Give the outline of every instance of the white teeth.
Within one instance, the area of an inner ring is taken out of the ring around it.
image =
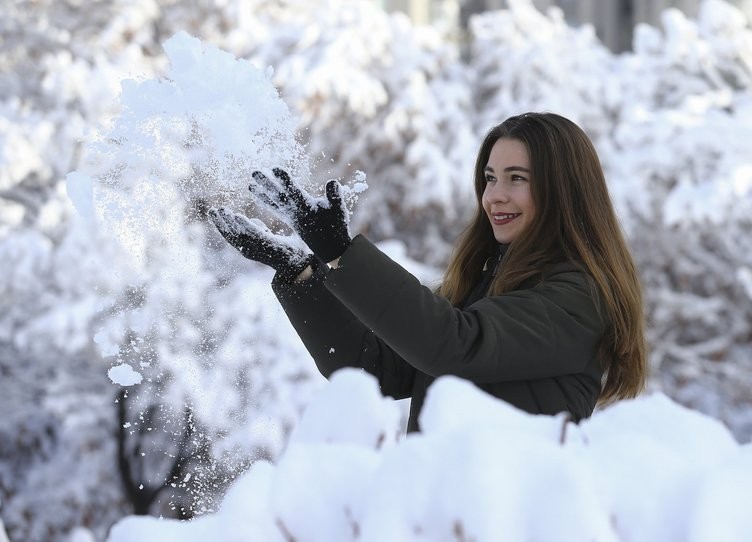
[[[517,214],[497,214],[493,215],[495,219],[500,220],[504,220],[513,218],[517,216]]]

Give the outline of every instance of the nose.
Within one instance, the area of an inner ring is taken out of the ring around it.
[[[488,192],[487,196],[490,202],[506,203],[509,202],[509,193],[507,184],[503,180],[499,180],[494,183],[493,184]]]

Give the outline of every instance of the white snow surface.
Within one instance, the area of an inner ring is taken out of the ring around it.
[[[752,444],[741,446],[720,422],[681,406],[659,392],[600,410],[578,425],[561,416],[530,415],[488,395],[466,381],[451,376],[438,379],[430,389],[420,420],[423,432],[400,438],[396,403],[381,396],[374,377],[355,369],[343,369],[313,398],[277,464],[259,461],[230,487],[218,511],[188,522],[128,516],[113,527],[107,542],[220,540],[227,541],[337,541],[478,540],[670,542],[750,541],[752,519],[746,510],[752,499]]]

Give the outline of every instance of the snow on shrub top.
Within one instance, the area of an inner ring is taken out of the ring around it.
[[[752,517],[745,511],[752,498],[752,445],[740,446],[722,424],[657,394],[615,404],[576,426],[563,416],[533,416],[487,395],[468,382],[452,377],[441,378],[431,387],[421,417],[422,433],[395,440],[399,429],[396,403],[381,397],[374,379],[361,371],[346,368],[334,374],[330,382],[310,404],[279,463],[258,462],[230,488],[218,512],[187,522],[140,517],[125,518],[113,527],[107,542],[156,541],[305,541],[510,540],[557,541],[575,540],[648,542],[725,540],[742,541],[752,532]]]

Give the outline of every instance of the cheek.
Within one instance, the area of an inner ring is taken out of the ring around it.
[[[490,212],[491,205],[490,201],[488,197],[488,193],[489,191],[487,186],[483,193],[481,199],[481,205],[484,210],[487,214]]]
[[[528,187],[528,189],[523,199],[525,207],[526,212],[530,215],[534,215],[535,211],[535,207],[532,195]]]

